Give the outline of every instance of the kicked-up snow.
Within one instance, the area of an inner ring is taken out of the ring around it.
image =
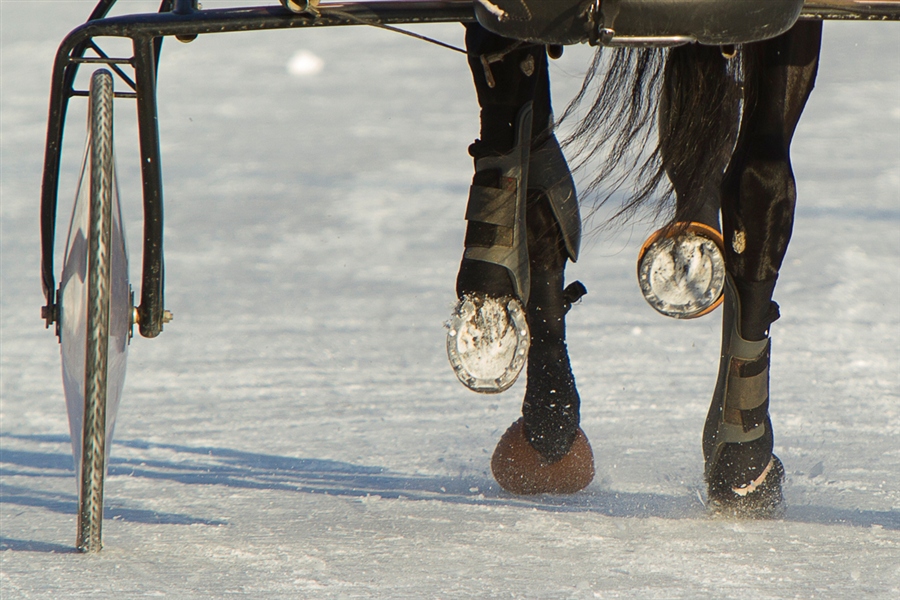
[[[464,57],[390,32],[360,27],[204,36],[187,45],[166,39],[158,76],[166,204],[166,307],[177,316],[158,339],[133,339],[106,489],[105,549],[96,556],[74,554],[76,494],[57,341],[40,320],[39,194],[50,68],[58,41],[87,17],[93,2],[0,2],[0,463],[0,596],[4,598],[897,598],[900,587],[900,25],[876,23],[828,23],[818,82],[792,148],[800,198],[793,239],[775,294],[783,315],[773,326],[772,411],[776,449],[787,470],[785,518],[765,523],[710,518],[704,508],[700,433],[717,374],[721,312],[691,322],[666,319],[646,306],[635,279],[635,259],[653,223],[588,235],[581,257],[566,274],[590,290],[568,315],[569,347],[582,401],[582,427],[592,444],[598,473],[587,490],[569,497],[516,498],[499,490],[489,474],[493,446],[520,411],[524,380],[502,395],[476,395],[460,385],[446,359],[444,323],[453,309],[455,273],[462,253],[465,204],[473,166],[465,148],[478,134],[478,108]],[[139,286],[141,223],[137,139],[132,101],[119,100],[116,125],[119,184],[135,285]],[[84,139],[84,100],[74,99],[63,160],[57,266],[77,185]],[[591,50],[575,46],[551,67],[557,113],[577,90]],[[313,77],[291,76],[291,61],[301,49],[321,59],[323,69]],[[416,30],[461,44],[462,26],[424,26]],[[130,10],[156,10],[158,2],[122,2]]]

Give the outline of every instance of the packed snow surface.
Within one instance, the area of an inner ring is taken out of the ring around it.
[[[583,404],[582,427],[593,443],[598,475],[585,491],[570,497],[516,498],[498,489],[488,472],[492,447],[520,411],[524,380],[502,395],[477,396],[460,385],[446,361],[444,324],[452,309],[472,164],[465,147],[478,135],[478,110],[465,59],[456,53],[382,30],[358,27],[203,36],[189,45],[166,39],[159,74],[160,125],[166,189],[166,307],[176,315],[159,339],[134,338],[111,458],[102,554],[74,554],[76,490],[56,339],[40,322],[39,194],[50,68],[58,41],[87,17],[93,2],[0,2],[2,255],[0,597],[17,598],[795,598],[898,598],[900,585],[900,25],[829,22],[818,82],[792,148],[800,197],[795,230],[776,293],[783,317],[773,326],[772,409],[777,453],[787,466],[787,517],[769,523],[710,518],[704,510],[700,434],[717,372],[721,313],[688,323],[660,317],[642,299],[635,280],[636,251],[654,225],[648,222],[589,235],[580,260],[567,273],[591,291],[569,314],[569,346]],[[141,224],[137,139],[132,101],[119,100],[116,121],[119,179],[134,282],[139,287]],[[83,148],[85,102],[74,99],[64,152],[56,257],[60,259]],[[592,51],[577,46],[551,66],[557,110],[575,93]],[[417,30],[461,45],[462,26],[424,26]],[[158,2],[121,2],[128,11],[155,10]]]

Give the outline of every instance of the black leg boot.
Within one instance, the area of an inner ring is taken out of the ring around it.
[[[777,307],[770,299],[776,282],[742,282],[729,275],[726,281],[722,349],[718,380],[703,434],[703,447],[706,466],[705,470],[710,508],[717,513],[746,518],[777,518],[783,511],[782,483],[784,478],[784,469],[779,459],[773,455],[773,432],[768,412],[769,402],[769,372],[771,341],[768,335],[769,326],[778,316]]]

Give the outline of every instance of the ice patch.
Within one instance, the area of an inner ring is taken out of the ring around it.
[[[821,461],[812,467],[808,476],[811,480],[823,474],[824,472],[824,465]]]

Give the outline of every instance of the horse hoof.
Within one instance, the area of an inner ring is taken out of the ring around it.
[[[478,393],[499,393],[509,388],[516,380],[526,361],[530,340],[525,313],[520,302],[513,298],[500,299],[480,294],[466,294],[460,300],[448,324],[447,351],[449,360],[459,380],[468,388]]]
[[[524,432],[523,419],[520,418],[509,427],[498,443],[491,460],[491,468],[495,479],[502,488],[511,493],[520,495],[549,494],[571,494],[581,490],[591,483],[594,475],[593,453],[589,442],[583,431],[579,428],[574,442],[568,453],[561,459],[552,463],[547,462],[531,445],[526,438]]]
[[[734,488],[714,481],[710,482],[708,489],[709,506],[713,513],[721,516],[748,519],[774,519],[781,518],[784,514],[784,503],[782,489],[785,474],[783,465],[779,458],[773,455],[768,467],[760,480],[742,488]]]
[[[725,280],[725,266],[722,236],[718,231],[704,224],[692,222],[680,223],[659,230],[650,236],[641,249],[638,261],[638,279],[643,296],[652,307],[663,315],[681,319],[695,318],[708,314],[722,303]]]

